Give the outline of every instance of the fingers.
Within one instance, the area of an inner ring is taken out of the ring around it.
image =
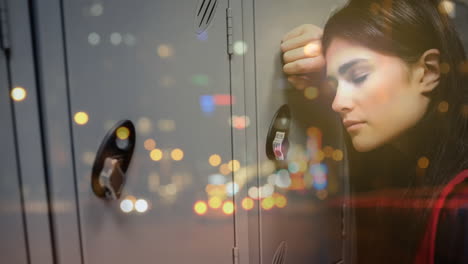
[[[325,66],[325,59],[321,56],[316,56],[318,57],[301,59],[288,63],[286,63],[283,67],[283,69],[284,73],[292,75],[295,74],[305,74],[313,72],[318,72],[323,70]]]
[[[288,63],[301,59],[307,58],[311,58],[322,55],[321,54],[321,45],[320,41],[314,41],[310,43],[309,43],[303,47],[301,47],[291,50],[288,51],[283,54],[283,61],[284,63]]]
[[[303,46],[304,46],[313,41],[320,40],[322,35],[322,30],[319,28],[308,24],[309,28],[301,28],[295,29],[286,35],[283,39],[281,46],[281,50],[284,52]],[[303,27],[308,25],[302,25]],[[315,27],[311,29],[310,27]]]
[[[290,39],[298,36],[302,34],[304,30],[305,26],[306,25],[301,25],[293,29],[284,35],[281,41],[282,42],[284,42]]]

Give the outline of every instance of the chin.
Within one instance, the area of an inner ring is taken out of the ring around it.
[[[363,140],[358,137],[354,137],[353,139],[352,137],[352,143],[356,151],[361,152],[368,152],[373,150],[380,146],[380,144],[378,144],[378,142],[366,140]]]

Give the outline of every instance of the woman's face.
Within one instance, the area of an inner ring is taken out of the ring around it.
[[[344,125],[351,138],[356,150],[362,152],[369,151],[395,139],[408,129],[415,125],[423,116],[427,109],[429,99],[420,92],[420,81],[414,76],[412,70],[400,58],[379,53],[360,45],[340,38],[334,38],[331,43],[325,55],[327,66],[327,74],[329,79],[336,84],[336,94],[332,106],[333,110],[340,114]]]

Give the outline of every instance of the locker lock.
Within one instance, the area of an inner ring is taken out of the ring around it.
[[[267,157],[271,160],[285,160],[288,151],[289,145],[288,137],[289,135],[289,130],[291,121],[291,117],[290,110],[289,106],[285,104],[279,108],[275,114],[271,123],[267,137],[266,146],[266,151]]]
[[[106,135],[103,140],[96,155],[92,171],[91,184],[93,192],[99,197],[104,199],[113,200],[119,199],[122,190],[125,183],[126,175],[125,175],[131,160],[133,154],[135,143],[135,129],[132,122],[128,120],[122,120],[117,123]]]

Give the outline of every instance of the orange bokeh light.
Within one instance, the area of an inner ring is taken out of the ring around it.
[[[148,140],[145,140],[144,144],[144,148],[149,151],[153,150],[156,146],[156,144],[155,140],[151,139],[146,139]]]

